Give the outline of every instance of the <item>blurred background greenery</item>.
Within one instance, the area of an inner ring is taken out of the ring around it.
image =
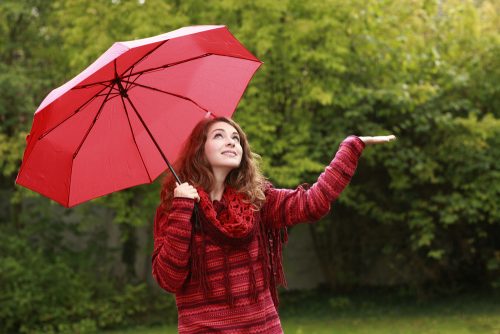
[[[286,332],[327,333],[334,328],[338,333],[500,333],[500,118],[500,4],[498,0],[341,0],[168,1],[0,0],[0,333],[86,333],[144,325],[164,325],[175,330],[176,310],[174,298],[160,290],[151,277],[152,219],[159,200],[160,178],[153,184],[136,187],[68,209],[14,184],[35,109],[50,91],[75,76],[116,41],[148,37],[192,24],[225,24],[238,39],[264,63],[251,82],[234,116],[248,134],[253,150],[261,155],[263,171],[277,187],[294,187],[303,182],[313,183],[334,155],[340,142],[348,135],[397,135],[397,142],[366,148],[352,182],[333,205],[330,214],[318,223],[292,228],[286,265],[292,292],[282,292],[282,313]],[[313,278],[300,271],[302,252],[293,242],[301,234],[310,239],[296,243],[311,253],[318,269]],[[351,325],[362,322],[366,327]]]

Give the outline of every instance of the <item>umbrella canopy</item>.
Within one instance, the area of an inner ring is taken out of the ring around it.
[[[56,201],[66,207],[71,207],[94,198],[137,185],[153,182],[169,165],[168,160],[175,161],[182,145],[194,126],[205,117],[225,116],[231,117],[252,76],[262,63],[254,56],[223,26],[191,26],[153,37],[125,42],[117,42],[85,70],[68,82],[50,93],[43,101],[36,111],[16,183],[35,191]]]

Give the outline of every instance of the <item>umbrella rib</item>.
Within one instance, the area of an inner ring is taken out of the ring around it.
[[[114,97],[120,95],[119,93],[114,93],[110,94],[112,97]],[[106,94],[97,94],[96,97],[99,96],[99,97],[108,95]]]
[[[111,83],[109,84],[101,84],[104,86],[113,89],[111,90],[116,90],[116,93],[113,94],[120,94],[120,93],[119,89],[114,86],[116,84],[114,83],[109,82]]]
[[[131,65],[124,71],[123,71],[122,75],[133,68],[135,66],[145,58],[168,41],[169,40],[166,40],[159,44],[159,45],[148,52],[135,62]],[[98,85],[106,83],[112,83],[114,79],[109,79],[111,80],[106,80],[98,82],[90,83],[85,85],[77,86],[76,86],[71,89],[78,89],[87,88],[96,85]],[[116,59],[114,60],[115,64],[114,65],[116,71]]]
[[[176,62],[163,65],[147,69],[133,73],[132,72],[128,75],[123,75],[122,78],[127,78],[135,75],[142,74],[155,71],[164,69],[170,67],[171,67],[188,62],[194,60],[202,58],[211,55],[209,54],[204,54],[202,55],[186,59]]]
[[[142,76],[142,74],[138,74],[140,75],[137,75],[133,81],[126,81],[127,83],[127,89],[131,88],[134,84],[135,86],[135,82]]]
[[[187,97],[177,94],[170,92],[165,91],[160,89],[149,86],[131,82],[126,80],[124,80],[122,81],[128,83],[132,83],[135,85],[133,86],[138,86],[144,88],[153,90],[159,92],[177,97],[188,101],[194,104],[199,108],[203,110],[208,113],[209,111],[205,108],[201,106],[193,100]]]
[[[119,94],[110,94],[110,96],[107,100],[106,102],[108,102],[117,97],[121,95]]]
[[[92,122],[91,126],[88,128],[86,133],[79,145],[77,149],[74,153],[73,156],[73,160],[75,159],[85,141],[96,122],[105,104],[108,100],[110,94],[113,88],[113,86],[111,86],[109,90],[98,111]]]
[[[122,78],[125,78],[133,76],[138,74],[142,74],[155,71],[161,70],[166,68],[171,67],[188,62],[199,59],[209,56],[216,55],[214,56],[228,57],[242,60],[246,60],[256,62],[261,62],[251,59],[245,58],[227,55],[211,53],[207,53],[202,55],[194,57],[180,61],[159,66],[147,69],[126,75],[122,75]]]
[[[125,90],[128,90],[131,86],[131,84],[127,83],[125,87]],[[132,72],[134,67],[133,65],[130,70]],[[137,80],[140,76],[140,74],[134,81],[134,83],[136,79]]]
[[[88,129],[86,134],[76,151],[73,155],[73,162],[76,157],[76,156],[84,142],[94,124],[95,124],[97,117],[100,113],[106,101],[113,88],[111,86],[106,97],[101,105],[97,114],[93,121],[91,128]],[[69,180],[68,195],[67,202],[69,207],[69,204],[71,192],[71,182],[72,178],[71,178],[73,170],[73,163],[71,163],[70,182]]]
[[[164,42],[144,55],[137,61],[133,64],[129,66],[126,70],[122,72],[120,78],[124,79],[133,76],[146,73],[164,69],[166,68],[175,66],[183,63],[202,58],[213,55],[251,61],[256,62],[261,62],[259,61],[247,58],[233,56],[213,53],[208,53],[180,61],[156,67],[147,69],[140,71],[136,72],[132,72],[133,68],[140,62],[166,42],[165,40]],[[73,87],[72,89],[78,89],[87,88],[92,86],[97,85],[108,83],[112,83],[114,79],[106,80]],[[124,74],[129,71],[132,71],[127,75]]]
[[[105,90],[106,87],[103,88],[103,89],[98,92],[98,93],[93,95],[86,101],[81,105],[69,116],[53,127],[49,130],[40,135],[39,140],[46,136],[47,135],[56,128],[71,118],[84,108],[84,107],[92,102],[96,97],[101,96],[100,93]]]
[[[106,85],[104,84],[109,84],[113,82],[114,79],[110,79],[112,80],[107,80],[91,83],[83,85],[76,86],[71,89],[71,90],[78,89],[82,89],[97,85],[103,85],[107,87],[110,85]]]
[[[133,130],[130,120],[127,108],[125,104],[124,99],[122,95],[120,95],[123,106],[124,109],[127,117],[127,119],[134,143],[141,158],[141,160],[148,176],[151,184],[152,181],[151,176],[145,163],[141,152],[137,144],[137,143]]]
[[[120,77],[123,77],[123,75],[134,67],[142,61],[148,56],[166,43],[169,40],[166,40],[162,42],[157,46],[145,54],[135,62],[129,66],[126,70],[123,71]]]
[[[213,56],[211,55],[215,56],[226,57],[233,58],[237,59],[250,61],[259,63],[263,63],[259,60],[256,60],[244,57],[240,57],[229,55],[220,54],[216,53],[210,53],[206,55]]]

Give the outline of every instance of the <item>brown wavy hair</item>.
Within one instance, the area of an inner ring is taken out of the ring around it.
[[[207,192],[211,192],[215,179],[211,167],[205,155],[204,147],[207,139],[208,130],[211,125],[217,122],[223,122],[227,123],[235,128],[239,135],[242,148],[242,159],[239,167],[232,170],[226,177],[225,184],[234,188],[237,192],[244,193],[250,203],[254,206],[255,210],[259,210],[265,201],[264,188],[266,180],[262,174],[260,168],[260,155],[252,152],[245,133],[237,123],[230,119],[225,117],[217,117],[212,119],[205,118],[197,124],[186,141],[180,153],[179,157],[173,165],[174,169],[182,182],[187,182],[195,187],[200,186]],[[171,206],[176,179],[168,169],[161,188],[161,202],[163,210],[167,211]]]

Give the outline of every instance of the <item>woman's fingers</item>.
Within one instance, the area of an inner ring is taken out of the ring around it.
[[[198,193],[196,189],[193,188],[190,192],[190,198],[191,198],[195,199],[198,203],[200,200],[200,198]]]
[[[176,187],[174,190],[174,197],[183,197],[195,199],[198,201],[200,200],[198,193],[195,187],[194,187],[186,182],[183,183],[179,185],[178,181],[177,183],[176,181]]]
[[[199,203],[200,198],[198,193],[196,189],[194,189],[193,194],[193,198],[196,199]]]
[[[396,136],[394,135],[387,135],[385,136],[367,136],[359,137],[366,145],[374,144],[384,143],[396,140]]]
[[[380,141],[378,142],[389,142],[394,140],[397,138],[393,135],[390,135],[386,136],[381,136],[373,137],[378,140]]]

